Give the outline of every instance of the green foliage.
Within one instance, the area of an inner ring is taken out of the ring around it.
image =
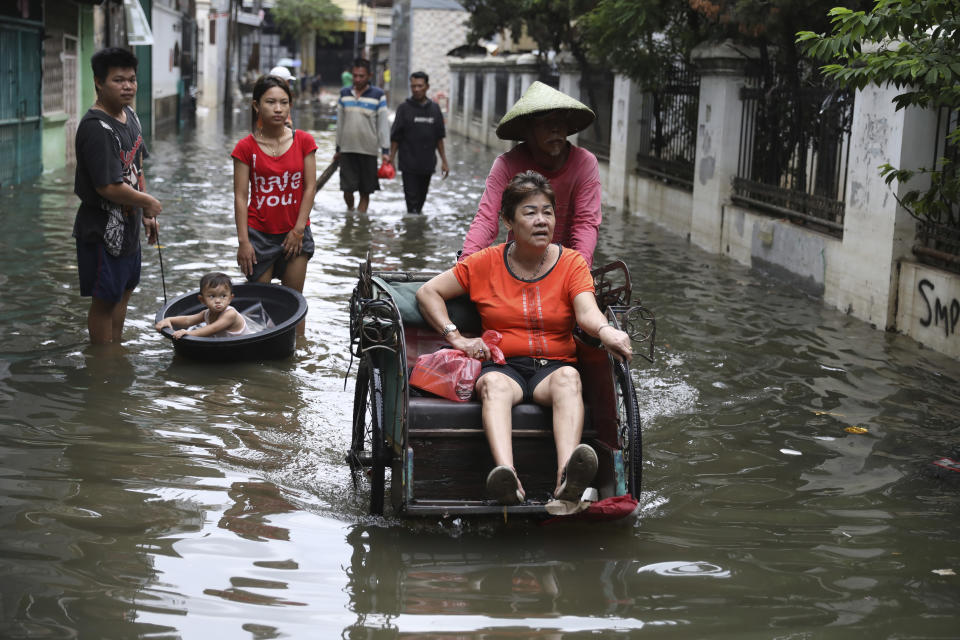
[[[889,83],[902,91],[893,99],[898,110],[909,106],[960,109],[960,7],[956,0],[878,0],[869,12],[836,7],[830,10],[831,30],[829,34],[801,31],[796,34],[796,40],[810,56],[829,62],[822,67],[825,74],[846,86],[861,89],[871,84],[881,85]],[[887,184],[909,182],[920,174],[930,179],[927,190],[913,189],[900,197],[901,204],[916,216],[938,221],[956,220],[960,195],[960,170],[946,158],[939,158],[931,168],[921,168],[915,171],[901,170],[887,164],[880,167]],[[960,129],[953,129],[947,138],[954,149],[960,148]]]
[[[689,0],[652,0],[648,2],[637,2],[633,0],[600,0],[580,21],[585,47],[596,59],[639,82],[644,89],[652,90],[678,61],[687,59],[692,48],[709,35],[708,25],[701,15],[692,9]]]
[[[583,52],[581,35],[577,25],[578,19],[595,4],[597,0],[461,0],[460,4],[471,14],[468,20],[468,41],[474,44],[481,39],[489,39],[506,29],[516,36],[525,33],[537,43],[541,60],[550,51],[570,50],[578,59]]]
[[[279,28],[283,33],[298,40],[304,36],[314,32],[322,42],[330,41],[332,33],[342,22],[343,17],[341,8],[329,0],[277,0],[276,4],[271,11],[271,15]]]

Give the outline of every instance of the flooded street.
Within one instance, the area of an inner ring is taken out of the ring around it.
[[[376,268],[438,271],[451,265],[475,210],[494,152],[458,137],[447,138],[450,179],[434,178],[423,215],[407,215],[399,177],[371,198],[370,214],[346,213],[336,175],[318,195],[311,218],[317,250],[308,268],[306,333],[291,360],[260,364],[206,364],[174,357],[171,344],[152,328],[163,299],[196,290],[202,273],[220,269],[238,280],[230,150],[245,131],[200,119],[197,130],[151,141],[147,185],[165,206],[160,229],[163,277],[157,248],[144,246],[141,284],[131,299],[122,353],[87,347],[86,300],[79,297],[72,227],[76,209],[72,172],[49,173],[35,183],[0,191],[0,335],[0,638],[547,638],[957,638],[960,634],[960,473],[933,474],[931,461],[960,454],[960,363],[830,309],[784,283],[698,249],[638,218],[607,210],[594,264],[621,257],[630,267],[636,296],[658,315],[656,362],[635,361],[634,373],[644,425],[644,513],[630,531],[558,530],[511,523],[375,519],[366,515],[366,494],[355,493],[343,456],[349,445],[353,376],[343,385],[349,362],[348,301],[360,262],[370,249]],[[318,170],[332,160],[335,138],[328,122],[301,105],[293,120],[318,138]]]

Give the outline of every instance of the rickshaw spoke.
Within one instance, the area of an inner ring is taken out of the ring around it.
[[[642,449],[641,426],[638,406],[629,368],[623,362],[614,362],[615,374],[618,432],[618,444],[622,452],[627,480],[627,490],[634,498],[638,498],[641,488],[642,464]]]

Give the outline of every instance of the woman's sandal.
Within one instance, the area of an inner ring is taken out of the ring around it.
[[[566,501],[579,502],[584,491],[593,480],[597,472],[598,460],[596,453],[592,447],[582,443],[575,448],[565,466],[561,478],[561,483],[555,495],[555,499]]]
[[[486,479],[486,489],[488,497],[504,505],[516,505],[522,503],[526,496],[520,485],[518,478],[514,469],[508,466],[500,465],[491,470]]]

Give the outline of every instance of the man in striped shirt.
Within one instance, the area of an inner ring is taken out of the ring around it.
[[[370,194],[380,188],[377,173],[378,155],[384,163],[389,161],[390,132],[386,99],[383,89],[370,85],[370,63],[367,59],[359,58],[352,63],[353,86],[341,89],[337,110],[336,153],[333,160],[339,160],[341,188],[348,210],[354,210],[354,191],[359,192],[358,212],[367,212]]]

